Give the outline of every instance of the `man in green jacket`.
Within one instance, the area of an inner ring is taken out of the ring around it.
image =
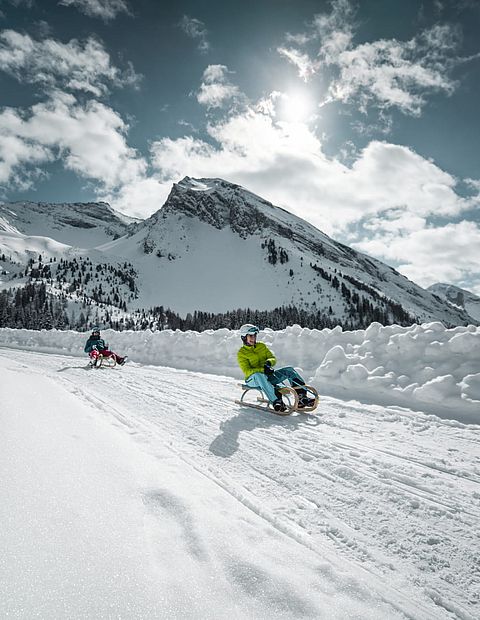
[[[286,407],[282,400],[281,393],[274,387],[288,378],[292,386],[302,386],[306,383],[293,367],[286,367],[275,370],[276,358],[264,343],[256,340],[259,328],[249,323],[240,327],[240,334],[243,344],[237,354],[238,363],[245,376],[245,383],[250,387],[260,388],[272,404],[275,411],[285,411]],[[311,406],[315,401],[308,398],[305,389],[297,390],[299,397],[299,408]]]

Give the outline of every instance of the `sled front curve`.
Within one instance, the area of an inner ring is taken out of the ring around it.
[[[313,386],[307,385],[303,385],[295,388],[296,389],[302,389],[306,390],[308,398],[314,398],[314,404],[309,407],[304,407],[298,411],[308,413],[313,411],[317,408],[319,400],[319,394],[317,390]]]

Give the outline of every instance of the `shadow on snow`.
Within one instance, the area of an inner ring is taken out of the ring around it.
[[[237,414],[220,424],[221,434],[215,438],[209,447],[210,452],[219,457],[227,458],[233,455],[239,447],[239,439],[240,433],[252,431],[263,428],[277,427],[282,426],[290,431],[294,431],[301,427],[310,426],[318,426],[321,422],[318,415],[306,414],[300,414],[288,416],[278,416],[267,411],[252,410],[242,407]]]

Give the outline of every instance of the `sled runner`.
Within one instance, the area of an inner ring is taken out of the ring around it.
[[[296,411],[300,413],[308,413],[314,411],[318,405],[319,396],[317,390],[311,386],[303,385],[296,388],[292,387],[278,387],[279,392],[282,394],[282,399],[286,409],[283,411],[277,411],[273,408],[272,404],[265,396],[259,387],[251,387],[243,383],[238,385],[243,389],[242,397],[234,402],[239,405],[261,410],[268,411],[277,415],[286,416],[291,414]],[[308,397],[314,399],[314,403],[311,406],[299,407],[299,397],[297,389],[301,389],[306,390]],[[254,392],[260,393],[254,402],[246,400],[247,394],[251,397]]]
[[[112,368],[116,367],[116,359],[114,355],[104,356],[101,354],[96,355],[98,356],[94,356],[90,362],[90,366],[97,368],[103,367]]]

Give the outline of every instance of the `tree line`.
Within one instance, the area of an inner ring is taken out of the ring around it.
[[[67,304],[66,300],[54,297],[47,293],[46,284],[28,284],[20,288],[0,290],[0,327],[8,327],[20,329],[66,329],[70,327],[66,309]]]
[[[103,329],[110,328],[118,331],[151,329],[155,331],[168,329],[186,331],[204,331],[210,329],[238,329],[243,323],[252,323],[262,328],[266,327],[278,330],[294,324],[313,329],[333,328],[340,325],[344,330],[363,329],[375,321],[385,325],[395,322],[404,325],[411,325],[415,320],[399,306],[393,313],[391,307],[387,308],[375,305],[368,299],[355,293],[351,297],[355,310],[344,321],[335,316],[331,307],[327,313],[314,309],[299,308],[293,305],[281,306],[270,310],[240,309],[219,313],[201,311],[197,310],[183,317],[171,309],[161,306],[124,312],[104,304],[98,304],[91,300],[81,303],[80,308],[68,310],[68,302],[66,294],[54,295],[49,293],[45,283],[31,283],[22,287],[0,291],[0,327],[34,329],[75,329],[79,331],[87,331],[95,324],[100,324]],[[342,292],[345,297],[350,297],[349,292],[344,288]]]

